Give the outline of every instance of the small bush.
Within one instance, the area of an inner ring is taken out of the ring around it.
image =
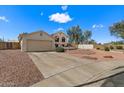
[[[121,46],[116,46],[116,49],[123,49],[123,47]]]
[[[111,51],[113,49],[115,48],[112,46],[110,46]]]
[[[98,48],[95,49],[100,50],[99,46]]]
[[[105,47],[104,50],[106,51],[110,51],[109,47]]]
[[[56,50],[56,52],[64,52],[65,51],[63,47],[57,47]]]

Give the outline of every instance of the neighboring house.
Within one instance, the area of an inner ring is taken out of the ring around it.
[[[66,45],[67,47],[68,41],[68,36],[64,33],[60,31],[58,32],[57,32],[51,35],[54,39],[55,41],[55,45],[56,47],[61,46],[65,47]]]
[[[54,50],[55,49],[55,45],[54,40],[52,37],[48,35],[49,34],[43,31],[36,31],[38,32],[28,33],[30,34],[26,33],[20,34],[19,37],[18,36],[21,46],[21,50],[24,51],[47,51]]]

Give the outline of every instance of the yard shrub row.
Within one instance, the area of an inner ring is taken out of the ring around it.
[[[123,49],[123,47],[121,46],[116,46],[116,49]]]
[[[104,50],[107,51],[109,51],[113,49],[117,49],[121,50],[124,49],[123,46],[115,46],[115,47],[111,45],[112,46],[104,46]],[[98,48],[95,49],[100,50],[102,49],[98,47]]]

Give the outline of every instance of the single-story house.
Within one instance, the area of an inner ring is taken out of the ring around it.
[[[43,31],[36,31],[38,32],[34,32],[27,34],[29,33],[24,33],[19,35],[19,38],[18,36],[21,46],[21,51],[32,51],[30,52],[37,51],[50,51],[55,49],[55,45],[54,40],[49,34]]]

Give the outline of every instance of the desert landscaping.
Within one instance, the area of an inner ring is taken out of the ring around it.
[[[103,61],[107,61],[118,60],[116,61],[120,60],[124,60],[124,54],[122,51],[121,53],[115,52],[110,52],[93,49],[91,50],[85,50],[79,49],[77,50],[70,50],[72,51],[69,50],[64,53],[66,53],[70,55],[78,57],[83,59],[84,58],[92,60],[95,60],[97,62]]]
[[[11,86],[16,87],[20,86],[24,87],[29,86],[33,84],[38,82],[44,78],[43,76],[37,68],[29,57],[26,53],[22,52],[19,50],[0,50],[0,86],[3,87],[9,87]]]

